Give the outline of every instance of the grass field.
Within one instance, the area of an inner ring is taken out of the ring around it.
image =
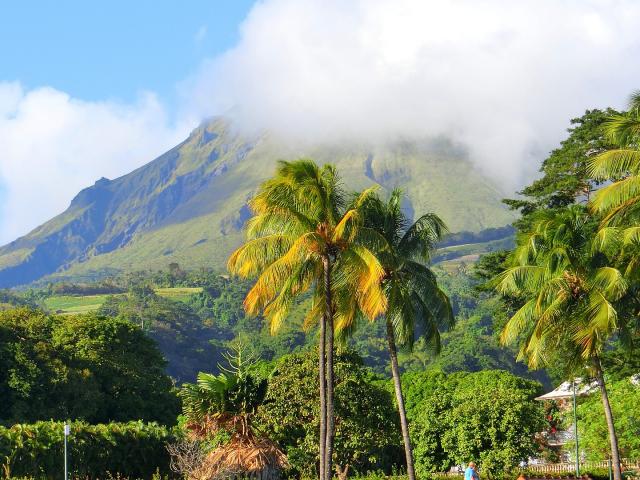
[[[186,302],[190,297],[192,295],[201,291],[202,291],[202,287],[178,287],[176,288],[156,288],[155,291],[157,295],[168,298],[173,299],[171,300]]]
[[[53,296],[45,299],[44,303],[46,308],[52,312],[72,314],[84,313],[96,310],[102,305],[108,296],[109,295],[96,295],[78,296],[63,295],[59,296]]]
[[[46,309],[52,312],[66,314],[76,314],[89,312],[97,310],[105,301],[109,295],[92,295],[82,296],[60,295],[47,298],[44,302]],[[176,301],[186,302],[190,296],[203,290],[199,287],[187,288],[182,286],[178,288],[160,288],[154,289],[157,295]]]

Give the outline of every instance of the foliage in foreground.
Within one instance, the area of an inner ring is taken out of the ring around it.
[[[157,471],[164,473],[169,473],[169,456],[165,444],[173,440],[173,433],[165,427],[152,423],[135,422],[89,425],[83,422],[72,422],[69,443],[70,473],[74,476],[89,479],[104,477],[109,471],[133,478],[149,478]],[[60,478],[63,467],[63,422],[48,421],[31,424],[16,424],[10,428],[0,427],[0,460],[5,476],[45,478],[49,479]]]
[[[542,406],[533,399],[541,393],[541,386],[536,382],[521,378],[504,371],[484,371],[475,373],[456,373],[449,375],[431,372],[420,372],[403,375],[403,382],[405,387],[408,415],[412,425],[412,440],[415,446],[416,470],[418,477],[427,478],[432,472],[445,471],[455,465],[465,464],[472,460],[478,462],[486,475],[493,476],[511,469],[530,456],[534,456],[539,448],[534,438],[544,425]]]
[[[189,478],[214,478],[233,477],[237,475],[258,475],[262,478],[278,478],[279,474],[288,464],[286,457],[274,442],[266,436],[255,431],[253,422],[257,408],[263,403],[267,389],[267,380],[256,377],[251,371],[256,359],[247,354],[246,348],[240,344],[230,353],[225,355],[227,366],[219,366],[222,371],[219,375],[199,372],[197,384],[184,384],[180,392],[183,402],[183,411],[186,418],[187,438],[177,445],[169,446],[172,457],[172,470]],[[206,451],[213,444],[213,449]]]
[[[174,424],[180,403],[172,390],[171,379],[164,373],[165,361],[155,344],[139,328],[128,321],[91,314],[72,316],[56,316],[25,308],[0,312],[0,397],[2,401],[0,424],[51,419],[63,420],[67,418],[81,419],[93,423],[139,419]]]
[[[336,409],[335,465],[342,473],[346,469],[353,473],[383,468],[389,471],[393,465],[401,462],[402,455],[397,412],[393,406],[391,394],[362,363],[356,354],[344,352],[336,355],[335,369],[336,377],[335,391]],[[275,371],[270,379],[267,396],[258,413],[259,426],[278,442],[285,449],[294,470],[302,474],[313,476],[318,460],[318,436],[319,414],[317,353],[312,351],[284,356],[278,363]]]

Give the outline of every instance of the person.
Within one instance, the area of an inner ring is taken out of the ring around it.
[[[464,480],[479,480],[479,476],[476,470],[476,465],[474,462],[470,462],[465,472],[464,476]]]

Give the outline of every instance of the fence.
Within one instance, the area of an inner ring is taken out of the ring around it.
[[[526,471],[544,474],[565,474],[568,472],[574,472],[576,468],[575,462],[567,462],[563,463],[553,463],[527,464]],[[602,461],[584,461],[580,462],[580,467],[581,471],[586,471],[604,469],[609,469],[609,464],[608,460]],[[640,472],[640,459],[633,460],[629,459],[621,459],[621,466],[623,471],[635,471]],[[463,470],[453,470],[446,472],[438,473],[438,476],[457,477],[462,477],[464,474]]]
[[[575,471],[576,467],[575,462],[569,462],[565,463],[528,464],[527,470],[539,473],[561,473]],[[604,461],[588,461],[580,462],[580,467],[581,471],[586,471],[598,469],[608,469],[609,465],[608,459]],[[621,464],[622,470],[633,470],[640,471],[640,459],[633,460],[629,459],[621,459]]]

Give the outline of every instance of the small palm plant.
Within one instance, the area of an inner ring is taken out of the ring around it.
[[[538,368],[549,364],[560,349],[575,355],[574,360],[590,363],[599,387],[609,431],[615,479],[621,480],[617,439],[600,358],[609,338],[619,331],[622,321],[616,308],[629,289],[628,282],[619,270],[611,266],[609,260],[600,248],[601,242],[596,234],[598,223],[582,205],[574,205],[563,210],[541,212],[529,231],[518,235],[517,246],[510,259],[511,266],[493,280],[495,287],[501,294],[518,296],[526,303],[513,315],[504,328],[500,339],[506,344],[520,343],[519,359],[527,359],[531,368]]]
[[[256,379],[249,371],[255,363],[255,357],[247,354],[246,347],[239,344],[231,348],[231,353],[224,354],[228,366],[219,366],[221,373],[217,375],[199,372],[196,384],[184,384],[179,394],[183,401],[183,412],[187,419],[186,426],[192,439],[199,440],[207,440],[221,433],[227,434],[230,438],[207,455],[202,463],[190,476],[196,479],[204,478],[208,479],[229,476],[261,473],[262,478],[277,477],[279,471],[288,465],[286,457],[274,442],[256,433],[253,427],[252,420],[258,408],[262,403],[266,394],[267,381]]]

